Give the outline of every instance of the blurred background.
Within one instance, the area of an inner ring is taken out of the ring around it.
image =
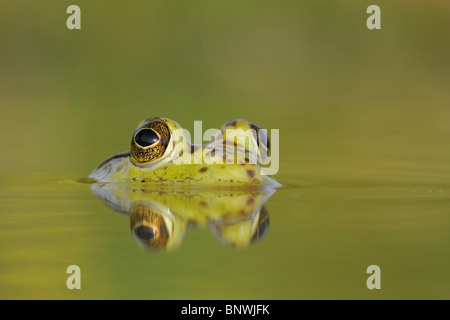
[[[0,297],[177,298],[235,298],[342,298],[371,297],[365,287],[365,267],[376,262],[356,259],[369,249],[388,248],[379,253],[380,260],[394,266],[388,276],[394,282],[409,265],[412,271],[403,277],[404,282],[376,297],[449,297],[448,248],[450,223],[448,219],[450,164],[450,2],[442,0],[419,1],[276,1],[272,0],[230,1],[56,1],[1,1],[0,8],[0,142],[3,151],[0,160]],[[60,179],[85,177],[106,157],[128,149],[132,133],[139,122],[152,115],[171,118],[193,133],[194,120],[203,120],[203,129],[217,128],[230,119],[244,118],[268,129],[280,129],[280,166],[277,180],[301,188],[276,194],[273,198],[271,228],[266,248],[250,249],[250,258],[242,251],[221,251],[216,243],[208,247],[218,262],[227,260],[227,280],[217,281],[217,275],[203,270],[223,270],[217,265],[199,267],[204,257],[197,245],[210,234],[200,231],[179,255],[152,256],[140,251],[131,257],[128,250],[136,250],[123,217],[114,217],[90,193],[86,185],[56,184]],[[125,276],[130,266],[114,264],[120,252],[139,266],[135,274],[149,270],[181,275],[171,286],[161,282],[161,294],[149,293]],[[65,288],[65,269],[74,255],[91,268],[91,272],[106,280],[76,295]],[[284,275],[272,278],[267,273],[238,276],[229,261],[236,261],[238,267],[267,260],[272,274],[282,270]],[[327,269],[331,264],[346,271],[348,266],[331,259],[326,252],[339,252],[362,271],[362,275],[343,271],[348,277],[336,279]],[[81,30],[66,29],[67,8],[71,3],[81,7]],[[381,7],[381,30],[368,30],[366,8],[373,3]],[[199,262],[184,270],[168,268],[188,259]],[[407,277],[416,278],[420,290],[409,290]],[[427,267],[434,276],[433,281],[415,272]],[[426,266],[417,263],[426,252],[433,255]],[[106,235],[122,230],[125,243]],[[276,251],[279,263],[293,267],[286,270],[270,261]],[[363,287],[355,291],[346,284],[360,281]],[[422,251],[403,251],[418,243]],[[400,242],[384,233],[406,236]],[[317,215],[299,218],[299,210]],[[337,251],[325,243],[342,243]],[[306,239],[290,240],[301,231]],[[197,273],[196,281],[182,277]],[[403,254],[410,254],[406,260],[397,260]],[[243,292],[238,283],[248,284]],[[381,215],[382,221],[370,220]],[[94,242],[98,252],[89,247]],[[358,216],[357,212],[374,214]],[[330,210],[337,210],[331,219]]]

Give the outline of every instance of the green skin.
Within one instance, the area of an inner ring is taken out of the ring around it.
[[[244,120],[235,120],[226,122],[208,145],[193,145],[186,138],[185,132],[179,124],[169,119],[156,117],[144,120],[137,128],[132,139],[130,151],[117,154],[105,160],[87,177],[96,182],[144,182],[149,184],[182,185],[214,185],[235,186],[270,185],[275,187],[280,186],[275,180],[261,174],[260,162],[264,151],[268,149],[267,144],[259,143],[259,127]],[[137,132],[153,127],[160,138],[158,142],[148,146],[141,146],[136,140]],[[237,130],[235,136],[230,136],[228,129]],[[164,136],[168,139],[164,145],[165,149],[161,147]],[[165,129],[169,134],[159,131],[160,127]],[[153,126],[157,123],[158,127]]]

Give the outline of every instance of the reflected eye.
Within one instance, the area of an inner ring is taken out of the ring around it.
[[[170,131],[165,122],[159,119],[150,119],[142,123],[137,129],[131,141],[131,154],[134,160],[140,163],[149,162],[161,158],[164,154],[169,144],[170,138]]]
[[[138,205],[132,208],[130,214],[130,225],[132,233],[135,239],[146,248],[153,249],[164,249],[166,246],[170,237],[168,229],[162,216],[156,212],[153,211],[144,205]]]
[[[149,241],[155,237],[155,230],[146,226],[140,226],[134,230],[135,235],[140,239],[142,240]]]
[[[156,132],[154,130],[150,129],[141,129],[135,136],[135,140],[137,144],[143,147],[146,147],[152,145],[157,142],[160,138]]]

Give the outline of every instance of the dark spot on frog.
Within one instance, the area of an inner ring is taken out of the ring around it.
[[[197,151],[200,147],[200,146],[195,145],[191,145],[190,152],[193,153]]]
[[[207,203],[203,201],[201,201],[200,204],[201,206],[206,207],[207,205]]]
[[[203,167],[199,169],[199,172],[202,173],[207,171],[209,169],[207,167]]]
[[[249,178],[253,178],[255,176],[255,172],[252,170],[247,170],[247,176],[248,174]]]
[[[255,201],[254,198],[249,198],[247,201],[247,205],[252,205],[254,202]]]
[[[229,126],[233,127],[237,127],[237,122],[239,121],[235,120],[231,120],[233,121],[229,121],[228,124]]]
[[[141,180],[142,183],[146,181],[145,180]]]

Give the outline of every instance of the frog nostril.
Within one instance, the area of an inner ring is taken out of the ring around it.
[[[134,230],[135,235],[140,239],[143,240],[150,240],[154,238],[155,236],[155,230],[152,228],[145,226],[140,226]]]
[[[136,143],[142,147],[146,147],[151,145],[159,141],[159,139],[160,139],[158,135],[154,130],[150,129],[143,129],[136,133],[134,140],[135,138]]]

